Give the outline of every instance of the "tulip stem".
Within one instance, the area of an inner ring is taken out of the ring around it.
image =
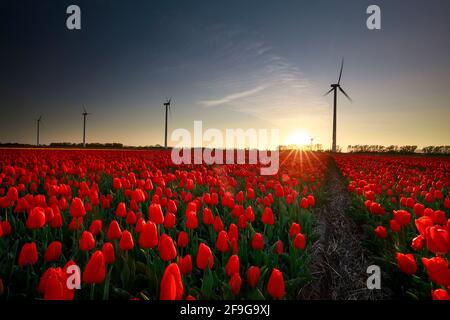
[[[31,266],[30,263],[27,267],[27,276],[26,278],[27,290],[28,292],[30,285],[29,286],[30,279],[30,272]]]
[[[94,282],[91,286],[90,295],[90,300],[94,300],[95,292],[95,285]]]
[[[107,275],[106,281],[105,281],[103,293],[103,300],[108,300],[109,298],[109,286],[110,282],[111,274],[113,267],[113,265],[111,265],[110,269]]]

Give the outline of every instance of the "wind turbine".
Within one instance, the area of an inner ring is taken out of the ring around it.
[[[332,152],[336,153],[336,119],[337,99],[337,90],[339,89],[347,98],[351,103],[353,101],[352,100],[349,96],[342,88],[340,85],[340,83],[342,75],[344,62],[344,59],[342,59],[340,71],[338,81],[336,84],[331,84],[331,88],[328,92],[323,95],[325,96],[329,94],[329,93],[333,91],[334,93],[334,99],[333,120],[333,127],[332,148]]]
[[[40,123],[42,119],[42,114],[37,120],[36,118],[37,126],[37,142],[36,144],[38,148],[39,146],[40,130]]]
[[[164,147],[167,148],[167,138],[168,120],[168,111],[170,111],[171,101],[171,99],[167,99],[166,97],[166,101],[163,105],[165,106],[165,138]]]
[[[86,139],[85,141],[86,133],[86,119],[87,115],[89,115],[92,113],[88,113],[84,107],[83,106],[83,110],[84,112],[82,113],[83,117],[83,147],[86,147]]]
[[[310,138],[311,144],[310,148],[312,149],[309,151],[313,151],[313,143],[314,137],[311,136]]]

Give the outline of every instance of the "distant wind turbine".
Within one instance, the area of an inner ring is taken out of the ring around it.
[[[313,149],[313,143],[314,137],[310,137],[311,145],[311,150],[310,151],[314,150]]]
[[[42,119],[42,114],[37,120],[36,118],[37,126],[37,142],[36,144],[38,148],[40,144],[40,123]]]
[[[90,112],[89,114],[83,106],[83,110],[84,112],[82,113],[83,117],[83,147],[86,147],[86,119],[87,115],[88,115],[92,114]]]
[[[167,148],[167,141],[168,123],[168,111],[170,112],[171,103],[171,99],[166,99],[166,101],[163,105],[165,106],[165,138],[164,147]]]
[[[333,127],[332,148],[332,152],[336,152],[336,120],[337,100],[337,90],[339,89],[347,98],[351,102],[353,101],[352,100],[349,96],[342,88],[340,85],[340,83],[342,75],[344,62],[344,59],[342,59],[340,71],[338,80],[337,84],[331,84],[331,88],[324,96],[328,95],[329,93],[333,91],[334,93],[334,100],[333,121]]]

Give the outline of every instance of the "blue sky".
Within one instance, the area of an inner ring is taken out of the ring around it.
[[[169,119],[170,129],[185,128],[193,130],[193,120],[203,120],[205,128],[279,128],[282,142],[295,132],[303,132],[328,148],[331,143],[332,113],[332,96],[322,96],[336,80],[341,57],[346,57],[342,85],[355,102],[350,103],[342,95],[338,97],[338,144],[345,147],[349,144],[394,144],[441,145],[450,142],[450,128],[447,123],[450,116],[449,95],[450,73],[450,21],[447,16],[450,11],[450,1],[420,1],[264,1],[17,1],[3,1],[0,5],[0,130],[0,142],[35,143],[35,118],[42,114],[41,142],[64,141],[80,142],[82,135],[82,105],[93,113],[88,120],[88,142],[119,142],[129,145],[149,145],[163,142],[163,102],[167,96],[173,98],[172,114]],[[70,4],[79,4],[82,14],[82,30],[69,32],[65,27],[65,9]],[[371,4],[379,4],[382,12],[382,30],[371,31],[366,28],[366,7]]]

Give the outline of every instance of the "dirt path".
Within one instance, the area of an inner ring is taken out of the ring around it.
[[[318,218],[318,225],[316,231],[320,237],[313,247],[311,268],[314,280],[300,291],[299,299],[325,299],[329,300],[378,299],[380,295],[379,290],[368,290],[366,286],[367,275],[366,269],[371,264],[367,262],[366,253],[363,247],[361,236],[356,225],[346,214],[350,199],[347,191],[342,182],[342,176],[334,161],[330,159],[328,170],[328,175],[325,183],[327,201],[320,211]]]

